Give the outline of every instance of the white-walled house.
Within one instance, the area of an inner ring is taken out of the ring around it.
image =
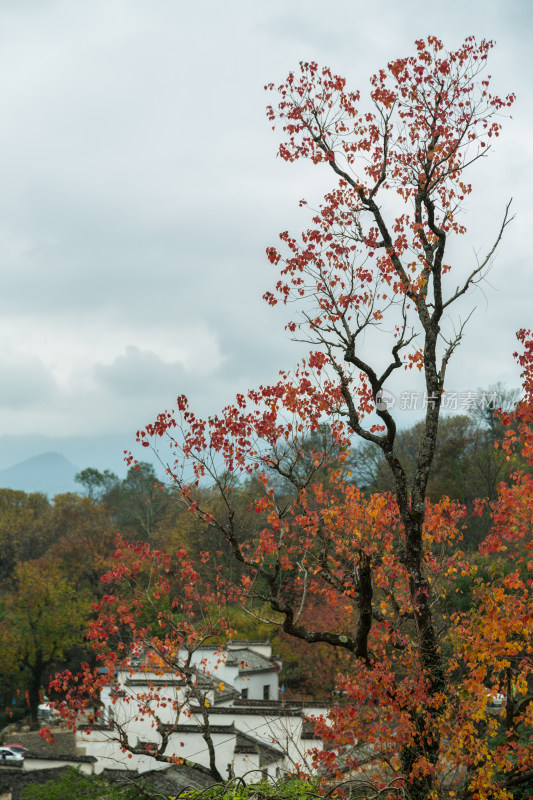
[[[280,661],[273,656],[271,643],[232,641],[223,646],[202,646],[194,652],[191,662],[196,671],[197,685],[192,689],[181,677],[149,668],[141,659],[126,672],[120,673],[114,686],[106,687],[101,696],[100,723],[91,729],[81,726],[77,733],[78,751],[97,759],[95,772],[105,769],[133,769],[140,772],[169,767],[167,763],[154,760],[148,753],[163,745],[163,735],[169,736],[164,754],[209,767],[209,751],[203,735],[206,717],[216,756],[217,769],[222,776],[245,776],[251,783],[265,776],[276,778],[300,765],[310,766],[306,753],[312,747],[321,746],[321,742],[313,738],[311,718],[325,712],[326,708],[279,700],[279,681]],[[119,729],[124,732],[130,745],[140,751],[134,754],[123,752],[117,734]]]
[[[272,656],[272,645],[268,642],[255,642],[231,641],[226,644],[224,650],[220,652],[212,646],[204,646],[197,649],[193,656],[193,664],[205,664],[207,673],[232,687],[243,699],[264,700],[277,700],[279,695],[279,672],[281,668],[281,662]]]

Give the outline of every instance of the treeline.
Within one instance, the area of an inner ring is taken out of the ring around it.
[[[144,463],[130,469],[123,481],[111,472],[87,468],[75,476],[81,491],[57,496],[51,502],[43,495],[0,489],[0,643],[2,658],[0,662],[0,725],[29,713],[34,726],[38,724],[37,710],[51,675],[59,668],[77,669],[81,662],[93,658],[91,649],[85,646],[85,632],[93,614],[92,607],[106,591],[100,576],[113,566],[117,533],[128,542],[143,541],[168,554],[185,547],[200,565],[204,551],[212,554],[205,571],[221,567],[232,580],[239,581],[238,565],[214,530],[184,508],[172,487],[162,485],[150,464]],[[505,434],[503,426],[490,408],[442,419],[429,489],[432,502],[446,495],[472,509],[476,498],[496,499],[498,485],[522,464],[507,459],[505,452],[494,444]],[[308,647],[234,608],[233,623],[238,635],[244,638],[273,638],[285,665],[280,679],[289,693],[322,696],[334,687],[334,677],[346,656],[321,644],[322,652],[307,653]],[[387,464],[368,446],[338,456],[345,481],[357,483],[367,494],[392,490]],[[263,485],[253,476],[239,484],[227,476],[237,512],[234,522],[252,543],[260,532],[261,520],[252,507],[261,494]],[[477,546],[490,529],[490,514],[467,516],[463,546],[475,559]],[[287,482],[317,451],[324,452],[332,440],[326,427],[309,438],[297,461],[287,464]],[[407,469],[413,469],[422,430],[420,423],[398,434],[398,446]],[[221,494],[203,485],[194,489],[199,506],[223,517]],[[310,612],[329,629],[335,621],[328,617],[335,612],[318,603]],[[516,401],[515,393],[500,391],[498,405],[509,406]],[[277,489],[283,498],[283,480]],[[326,470],[321,479],[328,482]],[[458,596],[457,603],[468,601]]]

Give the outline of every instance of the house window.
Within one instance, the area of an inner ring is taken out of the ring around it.
[[[241,695],[242,699],[248,699],[248,688],[246,688],[241,690]]]
[[[263,699],[265,700],[269,700],[270,698],[270,685],[264,685],[263,688]]]

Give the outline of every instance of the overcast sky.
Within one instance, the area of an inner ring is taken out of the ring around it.
[[[318,203],[323,185],[309,164],[288,165],[276,158],[277,140],[264,116],[266,81],[281,81],[299,60],[315,60],[346,76],[351,87],[367,90],[369,77],[391,59],[412,53],[414,39],[434,33],[453,49],[469,34],[498,41],[488,66],[498,93],[517,92],[518,100],[494,151],[473,170],[474,191],[468,203],[469,236],[465,261],[487,248],[511,196],[517,217],[505,237],[486,285],[468,302],[478,307],[449,376],[449,386],[462,392],[499,381],[518,386],[518,373],[511,358],[517,327],[531,325],[533,284],[530,254],[533,118],[530,61],[533,5],[527,0],[476,0],[430,4],[423,0],[330,0],[328,4],[314,0],[231,0],[188,3],[177,0],[0,0],[0,240],[2,287],[0,294],[0,467],[49,448],[76,458],[66,445],[83,437],[99,443],[99,466],[117,463],[122,447],[134,445],[134,432],[185,392],[201,413],[215,412],[237,392],[275,378],[278,368],[292,367],[300,355],[283,332],[283,313],[270,311],[260,298],[274,278],[264,252],[284,228],[299,232],[308,221],[296,202],[303,196]]]

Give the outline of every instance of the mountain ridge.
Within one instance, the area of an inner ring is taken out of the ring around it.
[[[54,451],[48,451],[28,458],[0,470],[0,488],[24,491],[28,493],[40,492],[50,497],[67,492],[80,492],[80,487],[74,480],[75,474],[79,472],[79,468],[73,464],[61,453]]]

